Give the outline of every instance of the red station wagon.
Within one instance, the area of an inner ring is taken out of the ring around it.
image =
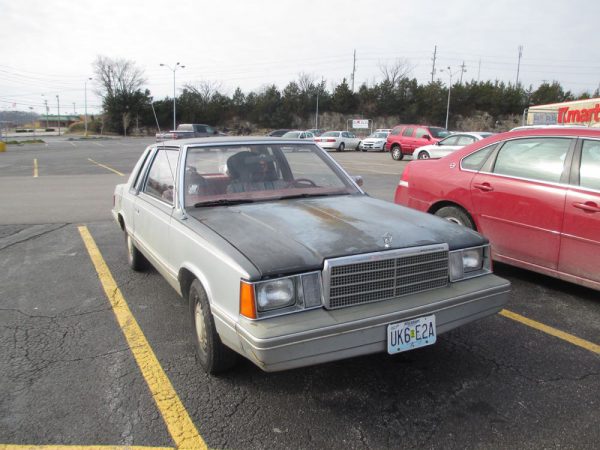
[[[495,260],[600,290],[600,130],[596,129],[532,129],[499,134],[463,148],[439,160],[413,160],[406,166],[395,194],[396,203],[438,215],[456,223],[475,229],[491,240]]]
[[[404,155],[412,155],[416,148],[426,145],[433,144],[450,135],[446,129],[438,127],[434,127],[426,125],[396,125],[388,136],[385,145],[385,150],[390,151],[393,159],[398,161],[403,159]]]

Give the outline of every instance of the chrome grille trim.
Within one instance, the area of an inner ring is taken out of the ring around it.
[[[449,258],[449,249],[447,243],[431,245],[329,259],[325,261],[323,275],[324,306],[328,309],[333,309],[385,300],[446,286],[449,282],[448,272]]]

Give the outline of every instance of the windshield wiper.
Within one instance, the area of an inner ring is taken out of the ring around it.
[[[241,204],[252,203],[256,201],[252,199],[220,199],[216,200],[209,200],[201,202],[195,203],[194,206],[195,208],[209,206],[228,206]]]
[[[305,198],[318,197],[329,196],[346,195],[350,195],[347,193],[334,193],[336,194],[328,193],[302,193],[300,194],[295,194],[284,196],[279,197],[279,199],[288,199]]]

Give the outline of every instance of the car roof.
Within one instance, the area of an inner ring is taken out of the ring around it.
[[[237,144],[279,143],[287,143],[291,142],[296,143],[304,143],[308,145],[314,145],[312,141],[301,140],[290,138],[263,136],[227,136],[223,137],[205,137],[171,140],[166,141],[153,144],[155,146],[174,146],[178,147],[197,144],[206,145],[214,144],[218,145]]]

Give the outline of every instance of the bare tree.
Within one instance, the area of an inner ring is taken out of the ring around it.
[[[209,103],[215,94],[217,94],[222,88],[222,83],[215,81],[201,81],[195,84],[187,84],[183,87],[200,98],[203,103]]]
[[[314,89],[316,82],[316,76],[302,72],[298,76],[298,80],[297,85],[299,86],[301,93],[305,93],[309,92]]]
[[[400,59],[398,58],[388,65],[388,64],[379,61],[378,67],[380,72],[383,77],[383,82],[388,83],[394,86],[402,79],[407,77],[412,71],[414,67],[411,65],[407,59]]]
[[[95,74],[98,87],[97,92],[102,98],[113,97],[118,94],[131,94],[139,90],[146,81],[143,75],[143,71],[135,65],[133,61],[122,59],[114,59],[102,56],[98,56],[93,64]]]

